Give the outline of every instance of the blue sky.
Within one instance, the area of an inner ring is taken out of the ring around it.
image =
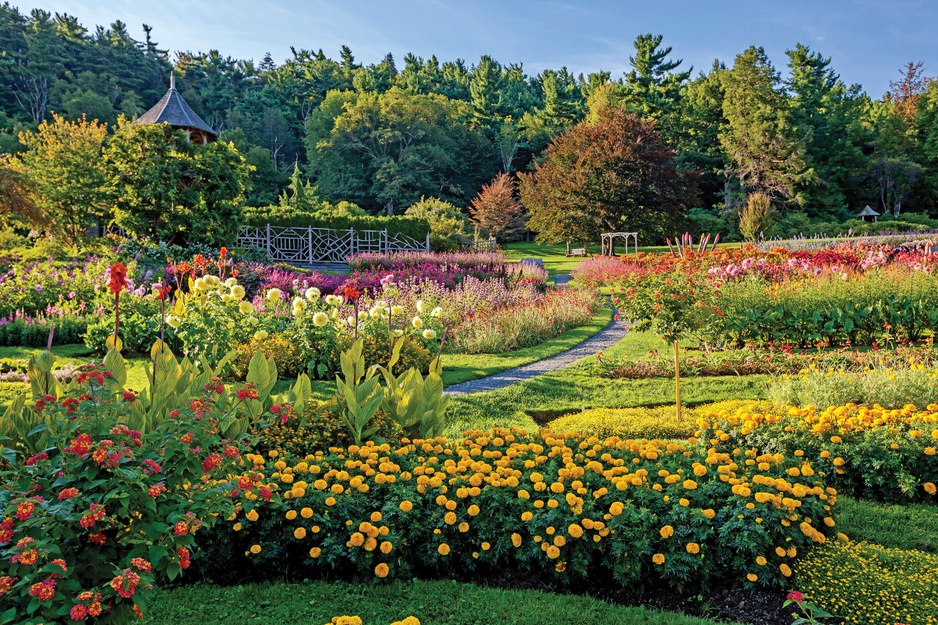
[[[604,0],[578,2],[542,0],[278,0],[266,2],[243,0],[164,0],[149,4],[134,0],[47,0],[29,3],[12,1],[24,13],[35,7],[76,15],[89,30],[119,18],[127,23],[133,36],[142,38],[142,22],[154,26],[154,37],[164,49],[202,51],[215,48],[225,55],[260,60],[269,51],[278,63],[290,56],[289,46],[319,50],[336,59],[341,44],[349,45],[359,62],[373,63],[391,51],[401,67],[407,51],[425,57],[435,54],[442,61],[462,58],[471,66],[483,54],[490,54],[502,63],[521,62],[528,74],[564,66],[575,73],[608,70],[616,77],[627,70],[634,37],[643,32],[660,33],[686,67],[707,70],[717,57],[731,66],[734,56],[750,45],[763,45],[778,70],[785,71],[785,51],[800,42],[827,56],[846,83],[859,83],[873,97],[880,97],[908,61],[924,61],[926,74],[938,76],[938,2],[931,0],[648,0],[641,2]]]

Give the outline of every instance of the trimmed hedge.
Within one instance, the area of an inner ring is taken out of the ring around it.
[[[393,216],[321,217],[313,213],[292,210],[277,206],[268,206],[264,207],[249,207],[244,210],[244,226],[262,227],[267,225],[289,227],[308,227],[347,230],[351,228],[358,230],[388,230],[390,235],[399,234],[422,240],[430,233],[430,224],[425,220],[402,216]]]

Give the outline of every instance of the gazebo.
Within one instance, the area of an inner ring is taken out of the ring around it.
[[[634,244],[634,251],[637,255],[638,250],[637,239],[637,232],[614,232],[610,233],[604,233],[601,235],[602,249],[602,256],[613,256],[615,240],[618,238],[624,239],[625,247],[625,254],[628,254],[628,250],[630,239]]]
[[[864,209],[856,217],[865,221],[872,221],[874,224],[877,220],[877,218],[881,215],[867,204]]]
[[[199,117],[185,101],[175,87],[174,73],[170,74],[170,88],[155,106],[135,120],[134,124],[150,124],[169,123],[172,128],[188,131],[190,142],[204,144],[217,140],[218,134],[212,128]]]

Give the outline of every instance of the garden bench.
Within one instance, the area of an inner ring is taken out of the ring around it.
[[[586,256],[586,248],[573,248],[568,251],[566,255],[567,257],[582,256]]]

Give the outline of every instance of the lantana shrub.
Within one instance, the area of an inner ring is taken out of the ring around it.
[[[142,432],[128,427],[137,397],[131,391],[122,391],[111,372],[100,365],[85,366],[69,389],[58,394],[37,395],[24,405],[24,397],[3,416],[4,426],[20,434],[17,445],[3,448],[0,473],[0,622],[67,622],[125,623],[145,611],[147,595],[160,577],[174,578],[190,565],[196,535],[232,514],[240,495],[261,496],[261,488],[247,473],[238,481],[227,481],[227,474],[243,471],[239,446],[221,435],[218,428],[225,416],[213,410],[217,396],[231,391],[218,380],[207,380],[203,395],[182,398],[159,427]]]

